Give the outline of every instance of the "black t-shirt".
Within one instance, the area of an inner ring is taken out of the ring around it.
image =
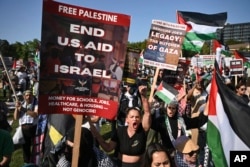
[[[171,140],[169,135],[168,132],[165,119],[166,119],[164,115],[161,116],[154,121],[156,122],[152,128],[153,129],[159,133],[161,135],[162,143],[167,149],[173,149],[174,147]],[[173,117],[175,118],[169,118],[169,123],[171,127],[172,133],[173,138],[176,139],[178,135],[178,122],[177,117]],[[182,134],[184,133],[182,132],[181,132]]]
[[[125,126],[119,127],[112,137],[111,140],[117,143],[117,146],[118,150],[121,154],[132,155],[140,155],[144,153],[146,146],[147,137],[146,133],[143,128],[141,124],[140,126],[135,134],[131,137],[128,136],[127,129],[129,127]]]

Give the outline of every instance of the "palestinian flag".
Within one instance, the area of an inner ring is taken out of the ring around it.
[[[139,61],[139,63],[143,64],[144,59],[143,54],[144,50],[142,50],[140,54]]]
[[[37,65],[40,65],[40,51],[38,50],[36,50],[36,55],[35,53],[34,59]]]
[[[224,84],[219,73],[215,72],[213,76],[212,81],[209,100],[209,111],[207,127],[207,143],[212,154],[213,161],[216,167],[228,167],[230,163],[230,151],[242,151],[250,149],[250,133],[249,129],[250,125],[250,107],[243,100],[227,87]]]
[[[187,25],[187,32],[185,38],[183,42],[183,49],[187,50],[191,50],[199,53],[203,45],[204,41],[209,40],[216,39],[216,30],[219,28],[223,28],[227,19],[227,14],[226,12],[222,13],[212,14],[206,14],[194,12],[177,11],[177,20],[179,24],[183,24]]]
[[[159,85],[155,94],[156,95],[161,99],[167,104],[169,104],[178,94],[179,93],[178,90],[177,90],[163,81],[162,81],[160,85]]]
[[[221,54],[225,55],[227,57],[231,57],[231,53],[227,50],[226,51],[226,47],[219,42],[218,40],[213,40],[213,52],[216,53],[216,49],[219,48],[221,48]]]
[[[17,63],[15,58],[12,65],[12,69],[15,70],[17,69]]]
[[[247,68],[250,68],[250,63],[249,63],[247,58],[245,57],[243,56],[245,55],[243,55],[237,51],[235,49],[234,54],[235,59],[242,59],[243,61],[244,66],[247,66]]]

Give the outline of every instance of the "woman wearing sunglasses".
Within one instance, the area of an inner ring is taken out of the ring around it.
[[[248,104],[249,103],[249,99],[247,95],[246,94],[246,82],[242,81],[240,81],[235,87],[236,94],[240,97]]]
[[[198,164],[198,160],[199,146],[192,141],[189,137],[185,136],[181,136],[177,138],[174,143],[175,147],[177,150],[177,156],[175,156],[175,162],[177,167],[201,167],[196,164]]]

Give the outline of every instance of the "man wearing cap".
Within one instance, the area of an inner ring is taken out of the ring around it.
[[[36,129],[38,121],[38,104],[36,99],[33,95],[32,91],[28,90],[26,90],[23,94],[24,101],[23,102],[17,101],[16,103],[16,107],[14,113],[14,120],[19,120],[19,126],[23,127],[22,128],[23,136],[25,140],[25,144],[23,144],[23,153],[24,163],[30,163],[31,157],[31,149],[33,138],[35,137]]]
[[[199,149],[199,146],[192,141],[189,137],[185,136],[181,136],[177,138],[174,143],[174,147],[176,148],[177,152],[176,151],[175,162],[177,167],[196,167],[197,165],[197,161]],[[199,167],[201,167],[200,165]]]

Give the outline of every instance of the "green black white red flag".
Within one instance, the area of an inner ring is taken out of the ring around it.
[[[213,160],[216,167],[225,167],[229,166],[230,160],[230,151],[242,151],[250,149],[250,133],[249,129],[250,125],[250,108],[244,100],[239,97],[224,84],[219,73],[220,72],[215,72],[212,79],[212,83],[210,92],[209,103],[209,114],[207,126],[207,143],[211,151]]]
[[[226,22],[227,18],[227,14],[226,12],[222,13],[212,14],[208,14],[193,12],[181,11],[177,11],[177,20],[179,24],[183,24],[187,25],[187,31],[186,36],[183,43],[183,49],[195,51],[199,53],[204,43],[204,41],[209,40],[216,39],[216,30],[219,28],[223,28]]]
[[[155,94],[156,95],[161,99],[167,104],[169,104],[172,100],[176,99],[175,98],[178,94],[179,93],[178,90],[177,90],[168,84],[163,81],[162,81],[160,85],[159,85]]]
[[[213,52],[216,53],[216,49],[219,48],[221,48],[221,54],[223,54],[227,57],[230,57],[231,55],[230,51],[228,50],[226,50],[226,46],[222,44],[217,40],[213,40]]]
[[[244,66],[247,66],[245,67],[250,68],[250,63],[246,57],[238,51],[236,50],[235,49],[234,54],[235,59],[242,59],[244,64]]]

